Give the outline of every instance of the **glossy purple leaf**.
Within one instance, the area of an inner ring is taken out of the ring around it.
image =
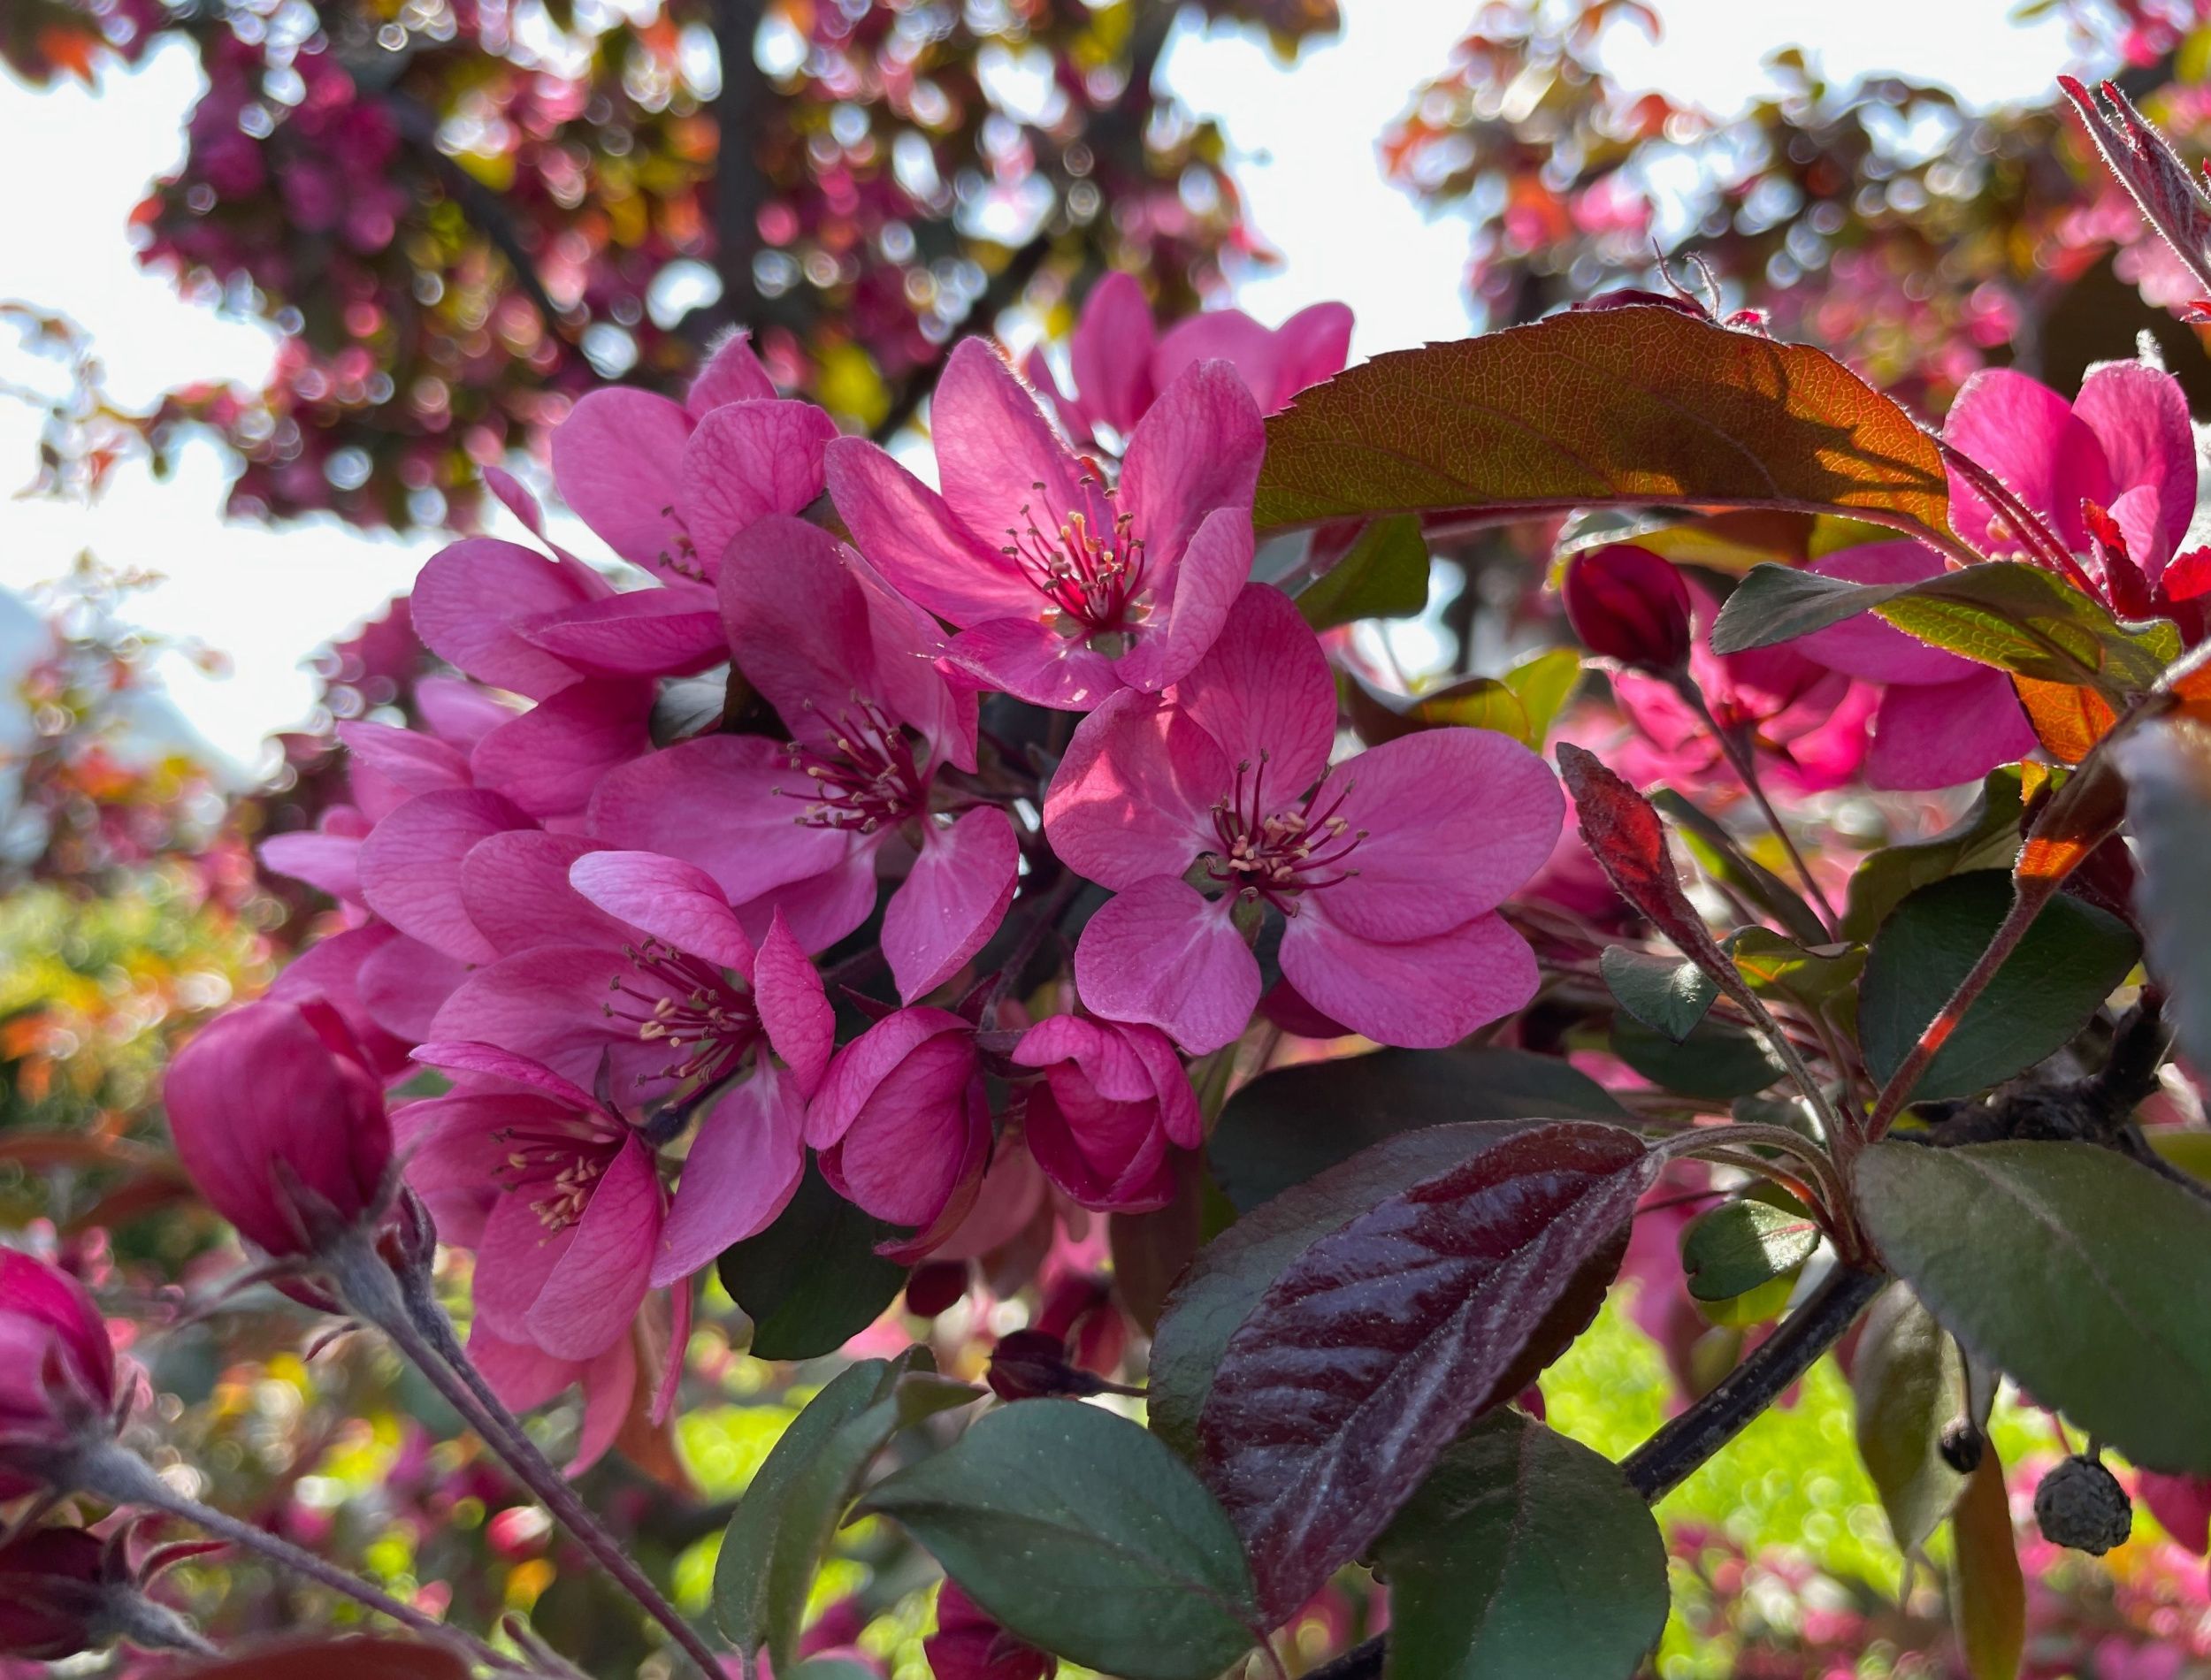
[[[1596,1256],[1610,1250],[1659,1165],[1631,1132],[1594,1122],[1563,1121],[1526,1128],[1389,1199],[1310,1247],[1280,1275],[1230,1340],[1200,1419],[1201,1469],[1245,1541],[1266,1615],[1282,1620],[1379,1534],[1471,1418],[1527,1379],[1524,1352]]]

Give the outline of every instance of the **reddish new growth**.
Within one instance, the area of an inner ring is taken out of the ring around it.
[[[1350,829],[1347,819],[1336,813],[1357,783],[1348,779],[1331,790],[1331,775],[1327,771],[1297,805],[1266,815],[1264,781],[1270,754],[1261,752],[1256,770],[1249,760],[1238,763],[1232,794],[1213,806],[1213,825],[1221,846],[1207,865],[1207,874],[1250,901],[1262,898],[1291,917],[1297,913],[1297,899],[1306,891],[1326,888],[1358,874],[1358,869],[1337,869],[1367,836],[1366,829]],[[1314,809],[1325,792],[1331,794],[1324,808]]]
[[[1060,634],[1083,641],[1111,658],[1127,651],[1128,638],[1152,616],[1152,593],[1144,588],[1145,556],[1144,538],[1132,534],[1133,515],[1116,508],[1114,492],[1090,473],[1079,480],[1083,506],[1065,511],[1055,529],[1048,531],[1037,524],[1032,503],[1024,502],[1019,510],[1027,528],[1007,527],[1010,541],[1000,551],[1019,562],[1024,575],[1053,610],[1045,619]],[[1030,486],[1039,494],[1048,493],[1049,487],[1040,480]]]
[[[664,1042],[676,1056],[657,1075],[642,1072],[636,1076],[640,1084],[654,1077],[678,1081],[699,1077],[712,1084],[733,1072],[761,1034],[761,1020],[750,994],[731,982],[721,967],[650,936],[639,944],[624,944],[622,951],[638,975],[667,989],[639,989],[618,974],[609,981],[609,989],[624,1000],[624,1006],[602,1005],[608,1019],[632,1022],[639,1041]]]

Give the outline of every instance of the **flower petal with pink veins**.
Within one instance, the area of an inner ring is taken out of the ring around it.
[[[1031,597],[1026,615],[997,618],[974,624],[953,637],[945,651],[947,662],[985,684],[1030,704],[1066,711],[1083,711],[1094,708],[1123,686],[1114,661],[1092,648],[1086,640],[1063,635],[1037,613],[1037,599]]]
[[[685,447],[678,481],[677,513],[686,527],[706,576],[714,577],[731,539],[769,514],[797,515],[822,494],[824,486],[822,452],[838,430],[827,414],[809,402],[777,400],[738,401],[723,405],[702,419]]]
[[[555,1355],[578,1359],[592,1357],[625,1334],[645,1297],[662,1224],[662,1191],[649,1153],[633,1135],[625,1139],[606,1168],[574,1230],[574,1238],[551,1269],[525,1322],[532,1340]]]
[[[2096,435],[2059,393],[2024,374],[2008,369],[1983,369],[1965,381],[1946,419],[1944,439],[1997,476],[2025,506],[2047,520],[2069,552],[2078,554],[2088,546],[2079,508],[2084,498],[2105,507],[2114,495],[2110,472]],[[2001,515],[1952,468],[1949,474],[1951,523],[1961,538],[1983,552],[2000,556],[2024,552],[2012,519]]]
[[[685,1162],[653,1264],[651,1281],[654,1287],[678,1283],[713,1261],[725,1249],[767,1228],[789,1203],[803,1175],[805,1103],[792,1079],[765,1064],[725,1091],[702,1118]]]
[[[547,557],[515,544],[493,538],[468,538],[448,546],[427,561],[417,577],[411,598],[411,624],[425,645],[458,669],[484,683],[535,699],[548,696],[575,680],[576,671],[555,655],[526,639],[524,630],[613,592],[609,584],[593,589]]]
[[[631,1020],[609,1017],[603,1012],[617,983],[633,980],[633,969],[617,950],[553,944],[518,951],[470,974],[439,1009],[427,1036],[433,1042],[490,1043],[539,1064],[579,1088],[591,1088],[604,1059],[616,1099],[628,1101],[637,1096],[639,1076],[657,1073],[675,1058],[665,1043],[639,1041]]]
[[[911,873],[891,893],[882,928],[882,944],[903,1002],[910,1003],[945,982],[979,951],[998,927],[1015,890],[1019,868],[1019,846],[1007,813],[995,806],[975,806],[960,814],[948,829],[930,826]]]
[[[1212,813],[1215,803],[1228,797],[1234,783],[1233,765],[1210,736],[1175,705],[1124,689],[1078,724],[1045,796],[1044,815],[1046,835],[1056,855],[1076,872],[1105,886],[1122,890],[1155,876],[1180,876],[1200,852],[1218,844]]]
[[[1272,393],[1253,388],[1263,412],[1272,414],[1288,406],[1299,393],[1343,371],[1348,361],[1354,323],[1353,311],[1343,303],[1330,302],[1311,305],[1291,315],[1275,332],[1274,377]]]
[[[682,454],[695,423],[682,406],[669,399],[639,390],[614,387],[585,394],[552,434],[550,450],[555,485],[571,510],[622,558],[656,572],[667,570],[686,553],[684,526],[673,515]]]
[[[445,675],[423,677],[416,685],[415,698],[424,718],[435,735],[463,748],[471,747],[483,736],[514,714],[514,707],[501,699],[463,679]]]
[[[1183,550],[1174,579],[1172,595],[1145,629],[1138,632],[1134,646],[1113,665],[1117,680],[1134,688],[1157,693],[1182,679],[1214,645],[1249,577],[1255,549],[1249,508],[1223,507],[1205,517]]]
[[[603,913],[575,890],[570,883],[570,867],[577,859],[600,850],[599,844],[585,837],[525,829],[492,836],[471,849],[462,862],[462,896],[471,920],[501,954],[547,944],[617,943],[628,935],[628,926]]]
[[[776,918],[782,917],[795,943],[806,952],[822,952],[857,929],[874,910],[878,892],[873,851],[856,847],[825,872],[778,888],[733,906],[743,930],[757,943],[764,941]]]
[[[412,1047],[430,1039],[430,1027],[443,1002],[471,972],[463,962],[409,936],[399,935],[379,946],[363,958],[358,976],[363,1005],[377,1026]]]
[[[1257,771],[1265,757],[1265,779],[1286,804],[1303,793],[1326,766],[1335,738],[1336,695],[1326,653],[1289,597],[1267,584],[1249,584],[1240,592],[1210,651],[1176,686],[1175,702],[1216,741],[1231,767],[1246,762]]]
[[[1978,781],[1997,766],[2015,761],[2035,751],[2039,741],[2005,673],[1980,667],[1961,681],[1939,685],[1890,688],[1882,697],[1874,722],[1875,733],[1866,760],[1867,781],[1876,788],[1905,790],[1933,790]]]
[[[927,1041],[891,1069],[870,1094],[860,1120],[833,1147],[823,1169],[838,1192],[879,1218],[904,1226],[929,1226],[944,1211],[972,1162],[979,1176],[975,1135],[978,1120],[985,1149],[991,1127],[971,1038],[967,1034],[947,1034]]]
[[[358,720],[338,723],[335,731],[356,764],[366,763],[390,783],[410,795],[473,785],[467,754],[452,744],[432,736],[389,725]]]
[[[461,865],[471,848],[493,833],[534,826],[524,813],[503,797],[487,790],[455,790],[418,795],[382,821],[359,848],[361,893],[371,909],[402,931],[463,962],[486,962],[497,953],[467,916],[461,891]]]
[[[338,899],[362,902],[359,860],[363,840],[336,834],[303,830],[271,836],[255,849],[263,865],[272,873],[301,882]]]
[[[1379,1043],[1408,1048],[1442,1048],[1456,1042],[1478,1027],[1521,1008],[1533,997],[1541,977],[1527,943],[1497,915],[1483,915],[1447,932],[1401,943],[1372,943],[1335,926],[1327,917],[1325,900],[1290,920],[1281,948],[1283,974],[1312,1005]]]
[[[1084,927],[1075,955],[1075,975],[1084,1004],[1116,1020],[1149,1023],[1167,1032],[1190,1054],[1205,1054],[1235,1041],[1247,1024],[1262,987],[1259,963],[1229,920],[1233,899],[1208,900],[1179,878],[1159,876],[1139,883],[1109,900]]]
[[[778,395],[773,382],[750,343],[748,332],[733,329],[716,343],[686,392],[685,407],[694,418],[702,418],[723,404],[735,401],[772,400]]]
[[[944,502],[968,530],[986,541],[997,543],[1009,528],[1025,528],[1028,508],[1039,527],[1052,531],[1069,511],[1084,506],[1082,483],[1088,474],[1052,430],[1036,401],[987,339],[963,339],[948,355],[930,401],[931,431]]]
[[[895,587],[922,606],[958,625],[972,625],[1006,616],[1033,615],[1041,610],[1041,599],[1017,563],[993,545],[1008,541],[1002,530],[973,533],[960,523],[942,499],[872,441],[839,438],[825,450],[825,474],[832,500],[857,546]]]
[[[673,858],[646,851],[595,851],[576,859],[568,876],[576,891],[606,914],[685,951],[697,954],[751,981],[754,972],[755,951],[731,912],[721,887],[704,870]]]
[[[971,1024],[949,1012],[923,1006],[902,1009],[879,1020],[838,1051],[809,1107],[806,1142],[816,1149],[827,1149],[839,1141],[858,1118],[877,1087],[904,1059],[937,1037],[951,1035],[965,1041],[972,1037]]]
[[[456,1087],[472,1091],[536,1093],[566,1106],[596,1115],[607,1114],[596,1099],[576,1083],[541,1064],[499,1046],[479,1042],[434,1042],[423,1043],[414,1053],[417,1062],[461,1077],[455,1080]]]
[[[493,1333],[479,1322],[471,1325],[467,1345],[471,1358],[507,1409],[519,1414],[529,1412],[554,1399],[575,1382],[578,1368],[575,1362],[560,1359],[525,1341],[512,1341]]]
[[[1303,905],[1322,900],[1330,921],[1370,940],[1396,942],[1440,934],[1492,909],[1521,886],[1549,859],[1559,830],[1565,801],[1556,776],[1543,760],[1507,736],[1480,729],[1448,728],[1413,734],[1377,746],[1337,767],[1313,802],[1315,818],[1331,806],[1333,789],[1343,790],[1335,811],[1353,834],[1366,831],[1342,864],[1345,878],[1308,892]]]
[[[780,913],[775,915],[760,947],[754,978],[755,1003],[772,1051],[784,1062],[801,1097],[811,1098],[820,1085],[835,1047],[835,1016],[819,974]]]
[[[1140,281],[1125,271],[1113,270],[1098,280],[1086,298],[1069,344],[1069,366],[1080,409],[1089,418],[1085,429],[1101,423],[1128,439],[1154,399],[1151,363],[1154,335],[1153,318]]]
[[[860,583],[844,563],[845,546],[826,531],[798,519],[774,515],[755,523],[732,542],[717,588],[727,639],[739,669],[776,710],[795,738],[820,747],[830,744],[840,732],[834,720],[853,709],[853,695],[877,699],[875,649],[867,600]]]
[[[2095,435],[2109,468],[2115,501],[2146,490],[2150,509],[2139,532],[2128,531],[2132,557],[2152,580],[2185,536],[2196,508],[2198,477],[2195,441],[2184,393],[2172,375],[2138,361],[2099,366],[2084,379],[2072,409]]]
[[[1199,524],[1219,508],[1238,508],[1247,524],[1265,445],[1263,425],[1251,393],[1225,361],[1199,362],[1179,372],[1137,424],[1128,448],[1118,500],[1153,564],[1174,565]],[[1154,575],[1155,587],[1173,587],[1172,579]]]
[[[739,903],[835,867],[852,849],[848,833],[799,823],[810,790],[805,775],[791,767],[783,745],[762,737],[715,734],[651,752],[614,771],[601,782],[590,805],[589,832],[613,848],[659,851],[696,865],[714,877],[730,902]]]
[[[374,923],[326,935],[301,951],[279,974],[265,995],[272,999],[301,1003],[319,996],[336,1010],[356,1038],[373,1071],[388,1081],[411,1072],[412,1065],[407,1054],[416,1039],[402,1039],[385,1028],[368,1007],[362,982],[362,968],[384,946],[404,938],[388,926]]]
[[[653,691],[639,679],[583,679],[486,735],[471,755],[471,767],[478,782],[497,790],[533,817],[548,820],[581,814],[605,775],[651,750],[648,722]]]
[[[601,676],[689,675],[708,668],[729,657],[714,592],[702,585],[678,582],[657,587],[630,591],[585,605],[524,631],[524,638],[579,672]]]
[[[576,1226],[548,1232],[532,1203],[548,1192],[543,1180],[526,1180],[500,1197],[485,1221],[478,1243],[471,1287],[471,1306],[477,1318],[501,1338],[538,1343],[529,1326],[530,1315],[553,1268],[575,1240]]]
[[[1971,662],[1918,641],[1868,611],[1786,644],[1809,660],[1856,677],[1879,682],[1906,684],[1955,682],[1976,668]],[[1913,540],[1881,541],[1838,552],[1807,569],[1817,575],[1866,585],[1916,582],[1940,574],[1946,569],[1941,557]]]

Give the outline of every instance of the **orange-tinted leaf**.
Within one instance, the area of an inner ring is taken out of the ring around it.
[[[2022,705],[2041,745],[2058,760],[2068,765],[2078,764],[2116,722],[2115,708],[2092,689],[2015,676],[2013,681]]]
[[[1992,1445],[1961,1493],[1952,1513],[1954,1555],[1951,1580],[1952,1612],[1967,1670],[1974,1680],[2016,1680],[2025,1641],[2025,1594],[2001,1463]]]
[[[204,1665],[172,1670],[178,1680],[468,1680],[468,1665],[443,1647],[400,1639],[356,1637],[296,1640],[263,1646],[245,1654],[228,1656]]]
[[[1389,354],[1343,373],[1272,418],[1256,513],[1260,526],[1296,525],[1357,514],[1467,508],[1497,514],[1605,505],[1676,505],[1847,512],[1871,522],[1950,539],[1945,472],[1933,441],[1906,412],[1824,352],[1715,325],[1669,308],[1644,305],[1568,314],[1465,340]]]
[[[2127,784],[2107,752],[2099,755],[2069,777],[2034,818],[2014,872],[2020,882],[2062,882],[2117,830],[2126,813]]]

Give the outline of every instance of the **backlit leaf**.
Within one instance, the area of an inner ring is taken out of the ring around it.
[[[1615,999],[1633,1019],[1679,1044],[1704,1017],[1718,995],[1718,985],[1694,963],[1687,959],[1617,945],[1607,947],[1600,956],[1600,972]]]
[[[1427,607],[1430,556],[1417,518],[1401,515],[1371,521],[1342,559],[1296,595],[1300,613],[1316,631],[1361,620],[1417,615]]]
[[[1658,1165],[1631,1132],[1591,1122],[1560,1122],[1516,1130],[1470,1158],[1407,1189],[1312,1244],[1279,1275],[1228,1341],[1199,1422],[1204,1471],[1247,1545],[1263,1610],[1276,1619],[1296,1609],[1341,1564],[1373,1541],[1471,1417],[1508,1395],[1525,1350],[1591,1256],[1611,1250]]]
[[[2086,1144],[2016,1142],[1937,1149],[1887,1140],[1865,1150],[1855,1167],[1859,1215],[1885,1261],[1968,1350],[2010,1375],[2029,1393],[2146,1468],[2179,1474],[2211,1474],[2211,1204],[2114,1151]]]
[[[1963,1368],[1955,1343],[1905,1285],[1891,1285],[1869,1310],[1850,1368],[1857,1448],[1881,1500],[1896,1545],[1907,1554],[1916,1550],[1947,1516],[1965,1479],[1939,1454],[1940,1432],[1965,1411]]]
[[[1883,524],[1947,535],[1946,475],[1932,439],[1901,409],[1824,352],[1716,325],[1660,306],[1630,306],[1559,316],[1463,341],[1384,355],[1337,376],[1271,418],[1255,517],[1262,529],[1367,513],[1473,509],[1499,515],[1603,505],[1685,505],[1848,511]]]
[[[2005,765],[1989,773],[1973,806],[1945,832],[1928,840],[1886,847],[1868,856],[1852,874],[1841,930],[1854,940],[1867,940],[1901,900],[1916,889],[1953,875],[1985,869],[2010,869],[2020,851],[2024,805],[2020,767]]]
[[[1720,1302],[1740,1296],[1794,1271],[1818,1247],[1822,1235],[1819,1226],[1802,1207],[1783,1208],[1756,1198],[1728,1202],[1699,1217],[1684,1231],[1681,1255],[1689,1294],[1701,1302]]]
[[[1829,937],[1819,919],[1795,890],[1748,855],[1722,826],[1675,790],[1662,788],[1651,794],[1652,806],[1673,826],[1674,833],[1703,872],[1786,927],[1799,941],[1816,945]]]
[[[1953,1617],[1970,1680],[2016,1680],[2025,1646],[2025,1586],[2018,1560],[2001,1465],[1992,1445],[1966,1484],[1953,1513],[1953,1560],[1950,1590]]]

